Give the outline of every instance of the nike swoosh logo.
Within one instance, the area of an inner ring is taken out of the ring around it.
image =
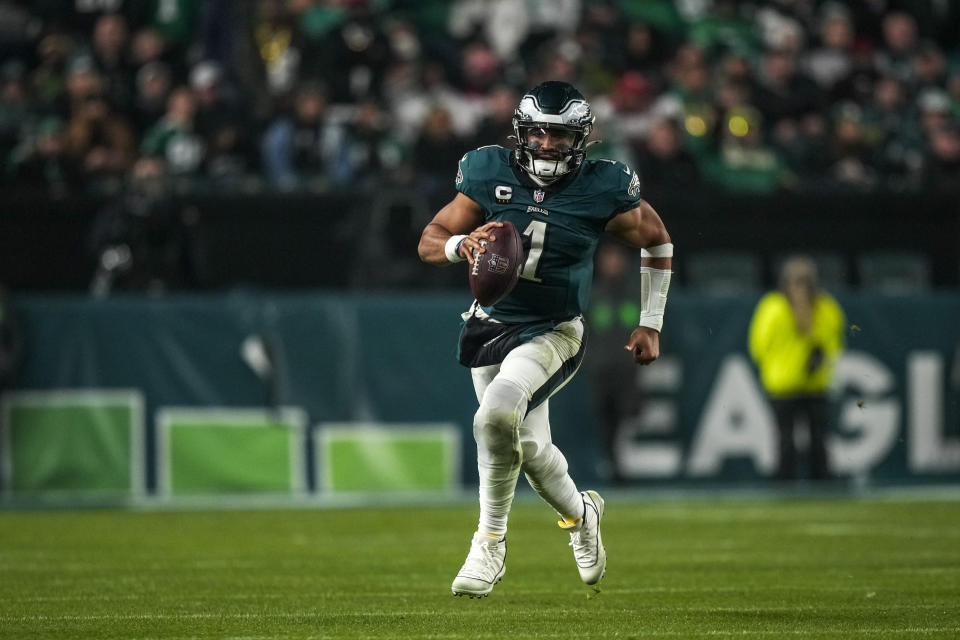
[[[506,335],[507,334],[501,334],[485,342],[482,346],[485,347],[489,346],[489,345],[498,340]]]

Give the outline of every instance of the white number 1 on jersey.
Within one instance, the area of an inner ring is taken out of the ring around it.
[[[545,242],[545,238],[547,226],[545,222],[538,220],[533,220],[523,232],[523,235],[531,237],[531,244],[529,253],[527,259],[518,277],[536,282],[541,282],[542,280],[536,276],[539,261],[541,258]]]

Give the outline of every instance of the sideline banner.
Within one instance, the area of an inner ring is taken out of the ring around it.
[[[841,476],[895,481],[959,479],[960,469],[960,295],[937,295],[907,298],[851,295],[837,296],[847,315],[846,351],[838,363],[833,388],[832,430],[827,444],[832,471]],[[663,361],[637,372],[636,388],[645,397],[638,412],[621,420],[614,449],[621,477],[632,479],[689,480],[762,478],[771,475],[776,465],[777,445],[774,419],[746,349],[746,333],[755,300],[696,298],[672,295],[662,348],[665,354]]]
[[[23,297],[16,302],[27,344],[18,387],[32,391],[133,389],[143,399],[143,432],[132,441],[143,449],[130,455],[137,464],[117,466],[118,479],[128,467],[143,475],[127,486],[158,492],[157,416],[165,407],[259,409],[294,408],[305,413],[308,432],[323,423],[395,425],[450,423],[457,426],[461,480],[469,486],[477,481],[471,419],[476,403],[468,373],[454,358],[461,313],[471,302],[464,294],[420,295],[286,295],[241,292],[164,298],[123,297],[101,300],[73,297]],[[592,328],[584,368],[550,403],[553,435],[579,483],[702,483],[758,481],[770,475],[775,465],[776,443],[772,416],[746,351],[746,331],[756,298],[695,296],[681,291],[671,293],[662,339],[663,359],[652,366],[619,368],[628,329],[620,326]],[[895,482],[960,481],[960,296],[952,293],[905,298],[858,295],[838,295],[848,319],[847,351],[838,366],[830,450],[833,467],[841,476]],[[291,458],[290,464],[302,464],[306,491],[318,491],[315,445],[305,437],[302,459]],[[25,454],[2,437],[6,460]],[[614,411],[605,406],[614,390],[618,401]],[[53,437],[50,451],[65,450]]]

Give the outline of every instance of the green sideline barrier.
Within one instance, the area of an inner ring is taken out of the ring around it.
[[[5,493],[38,493],[61,492],[90,494],[139,495],[144,490],[144,423],[142,394],[135,390],[100,391],[96,390],[52,390],[48,391],[8,392],[2,398],[3,432],[0,447],[0,476]]]
[[[452,491],[459,485],[460,469],[460,434],[456,425],[394,425],[351,423],[320,424],[313,434],[319,461],[317,465],[317,486],[328,492],[351,491]]]
[[[157,412],[156,423],[157,442],[156,451],[159,493],[164,496],[193,494],[266,492],[301,493],[306,488],[303,443],[306,421],[304,411],[292,407],[277,410],[212,408],[201,409],[181,408],[164,408]]]

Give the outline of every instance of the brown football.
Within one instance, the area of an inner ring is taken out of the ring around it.
[[[494,241],[482,241],[487,251],[475,254],[475,260],[468,270],[470,288],[477,301],[483,306],[493,305],[510,293],[516,284],[525,258],[520,234],[511,222],[503,222],[504,226],[492,229]]]

